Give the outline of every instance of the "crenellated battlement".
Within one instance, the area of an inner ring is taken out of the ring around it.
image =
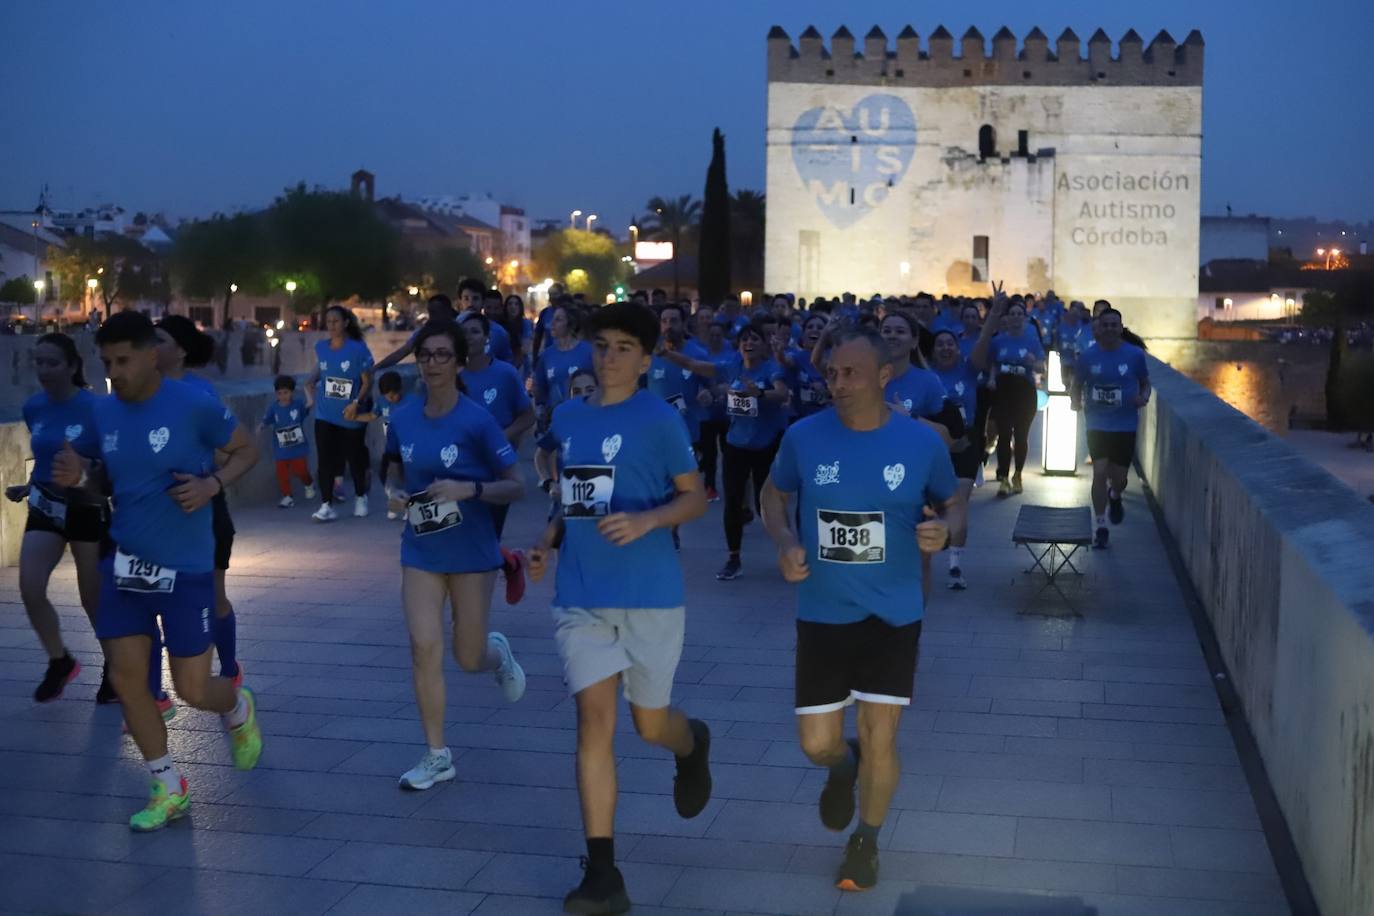
[[[1133,28],[1120,37],[1114,55],[1112,39],[1100,28],[1091,35],[1085,49],[1072,29],[1065,29],[1052,45],[1040,28],[1033,28],[1018,45],[1017,37],[1004,26],[992,37],[991,48],[978,28],[970,27],[958,41],[957,55],[954,36],[941,25],[930,35],[923,49],[919,34],[908,25],[899,33],[894,49],[881,29],[875,25],[865,36],[859,51],[853,34],[843,25],[833,34],[828,49],[820,32],[811,25],[800,35],[795,46],[783,28],[774,25],[767,36],[768,82],[849,84],[887,86],[942,87],[989,85],[1162,85],[1201,86],[1204,44],[1200,31],[1192,30],[1180,45],[1162,29],[1147,46]]]

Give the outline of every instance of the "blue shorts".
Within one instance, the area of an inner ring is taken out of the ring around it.
[[[117,588],[114,579],[114,558],[112,554],[100,560],[100,597],[95,629],[97,637],[103,640],[137,635],[156,636],[160,616],[163,642],[169,654],[176,657],[194,657],[205,653],[212,646],[211,619],[216,603],[214,572],[194,573],[178,572],[172,590],[163,592],[135,592]]]

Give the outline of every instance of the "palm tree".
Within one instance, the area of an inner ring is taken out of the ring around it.
[[[673,243],[673,296],[676,300],[679,295],[679,282],[678,255],[680,250],[682,233],[696,223],[700,215],[701,203],[688,194],[675,198],[652,197],[646,206],[651,213],[645,217],[649,227],[656,235],[669,238]]]

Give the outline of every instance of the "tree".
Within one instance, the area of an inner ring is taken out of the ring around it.
[[[33,281],[26,275],[22,275],[7,280],[0,287],[0,302],[15,303],[22,305],[33,305],[36,301],[36,291],[33,285]]]
[[[178,233],[171,257],[173,275],[183,294],[190,298],[210,300],[223,296],[223,321],[227,321],[234,289],[261,295],[270,291],[270,270],[265,226],[261,214],[239,214],[232,217],[217,216],[183,226]]]
[[[747,289],[759,289],[763,281],[763,261],[765,238],[765,198],[763,194],[750,190],[740,190],[731,197],[731,242],[732,276],[735,285]]]
[[[731,289],[731,229],[730,198],[726,175],[724,138],[717,127],[713,133],[712,143],[713,153],[708,167],[701,210],[701,231],[698,252],[698,291],[702,301],[713,304],[722,302]]]
[[[51,248],[48,260],[65,298],[72,299],[84,295],[88,279],[94,278],[99,281],[97,289],[108,315],[117,302],[129,306],[140,300],[170,301],[170,285],[164,266],[156,255],[136,241],[121,235],[109,235],[94,239],[77,236],[67,240],[64,249]]]
[[[532,269],[535,274],[557,278],[570,293],[585,293],[590,300],[602,298],[628,277],[628,267],[615,241],[604,235],[583,230],[565,229],[549,234],[532,252]]]
[[[491,277],[482,259],[469,248],[449,247],[430,252],[423,260],[425,266],[423,287],[454,297],[460,283],[467,278],[477,278],[489,286]]]
[[[701,203],[692,199],[690,195],[682,195],[681,197],[669,199],[654,197],[648,202],[647,207],[651,212],[646,221],[651,231],[661,238],[665,237],[673,242],[673,258],[674,298],[679,297],[680,283],[678,263],[684,233],[690,230],[696,223],[701,211]]]
[[[1331,328],[1333,333],[1324,390],[1328,428],[1335,430],[1347,429],[1353,415],[1350,408],[1351,399],[1346,395],[1351,385],[1348,376],[1357,370],[1347,368],[1346,323],[1367,320],[1374,314],[1374,272],[1346,270],[1342,272],[1332,291],[1313,291],[1305,294],[1301,319],[1306,324]]]

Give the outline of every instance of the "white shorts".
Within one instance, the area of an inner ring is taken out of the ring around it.
[[[575,694],[610,677],[623,673],[624,693],[629,703],[644,709],[660,709],[670,705],[674,675],[682,652],[685,630],[685,607],[664,609],[570,608],[554,607],[555,636],[570,693]]]

